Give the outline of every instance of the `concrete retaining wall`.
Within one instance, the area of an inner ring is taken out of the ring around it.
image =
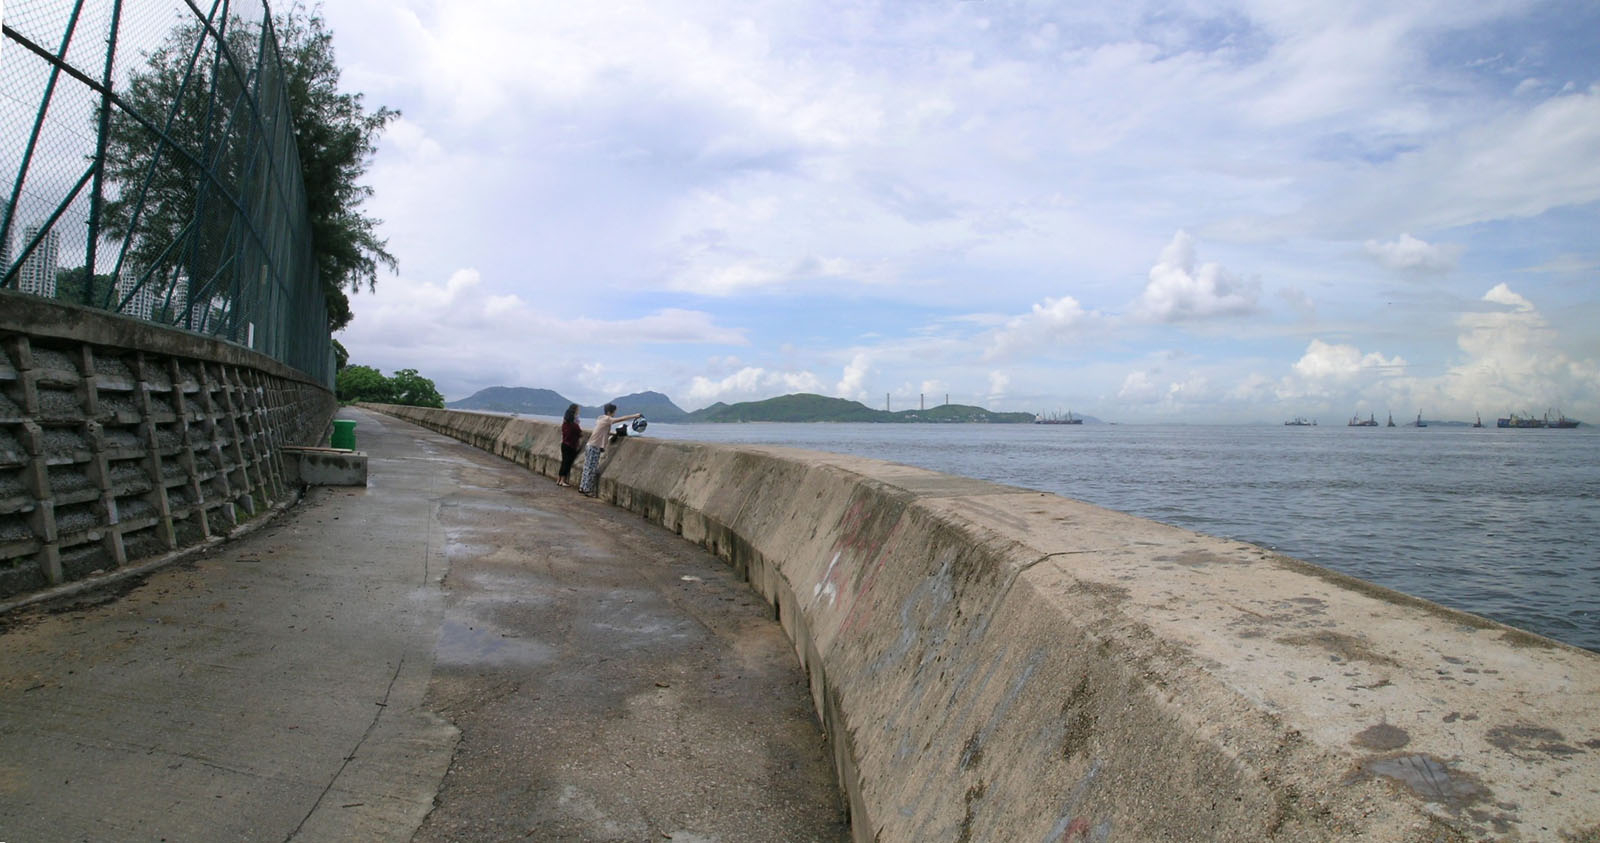
[[[780,448],[718,446],[632,436],[609,449],[601,495],[705,546],[740,569],[774,606],[809,674],[818,710],[832,740],[857,839],[890,841],[1329,840],[1600,840],[1600,656],[1234,542],[1225,541],[1049,495],[870,460]],[[560,457],[556,424],[452,411],[376,407],[553,476]]]
[[[0,290],[0,599],[30,593],[122,567],[134,560],[171,551],[231,530],[243,518],[288,495],[279,446],[320,441],[338,405],[333,395],[301,373],[246,349],[135,319]]]

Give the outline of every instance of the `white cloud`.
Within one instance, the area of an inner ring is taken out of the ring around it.
[[[1215,262],[1198,264],[1193,238],[1180,229],[1162,253],[1159,262],[1149,270],[1149,281],[1135,307],[1137,313],[1145,320],[1168,323],[1215,317],[1247,314],[1255,311],[1260,283],[1232,278]]]
[[[1239,418],[1272,401],[1450,401],[1457,384],[1512,383],[1507,371],[1554,394],[1584,382],[1572,343],[1541,336],[1514,306],[1486,299],[1471,316],[1505,335],[1456,346],[1452,304],[1424,312],[1415,289],[1396,297],[1389,272],[1430,273],[1429,303],[1468,301],[1499,277],[1568,320],[1594,305],[1592,243],[1600,176],[1600,94],[1585,56],[1541,63],[1544,48],[1563,48],[1525,4],[1268,2],[1233,4],[774,4],[681,0],[627,7],[490,0],[342,0],[328,9],[351,87],[406,114],[390,126],[372,170],[372,212],[411,278],[380,278],[380,294],[354,297],[357,320],[343,338],[361,361],[418,367],[458,390],[492,383],[674,389],[743,399],[739,390],[791,391],[791,381],[876,404],[886,390],[980,400],[1003,365],[1008,400],[1043,406],[1138,399],[1154,413],[1235,393]],[[1398,350],[1433,374],[1466,359],[1481,367],[1439,379],[1402,375]],[[595,336],[653,343],[649,355],[595,347]],[[1250,314],[1249,334],[1231,337],[1206,324]],[[1154,349],[1185,347],[1194,359],[1156,362]],[[1565,369],[1529,362],[1567,350]],[[1260,277],[1283,299],[1263,307]],[[451,276],[470,260],[483,279]],[[739,360],[704,361],[739,345]],[[1128,358],[1151,361],[1129,375]]]
[[[603,354],[617,361],[641,346],[684,345],[746,345],[744,331],[722,327],[710,313],[668,307],[630,319],[573,318],[534,306],[518,295],[492,292],[475,269],[460,269],[441,284],[400,277],[385,280],[375,292],[353,296],[356,316],[339,337],[356,362],[384,369],[418,368],[446,389],[464,394],[489,385],[587,386],[601,383],[598,369],[584,369],[593,355]]]
[[[1461,246],[1430,244],[1403,232],[1396,240],[1387,243],[1369,239],[1365,245],[1365,253],[1382,265],[1394,270],[1425,273],[1440,273],[1455,269],[1462,251]]]
[[[1502,283],[1489,290],[1482,299],[1488,306],[1485,311],[1463,314],[1459,319],[1458,346],[1468,359],[1451,369],[1444,381],[1444,393],[1458,406],[1482,406],[1494,412],[1541,413],[1546,410],[1594,405],[1592,396],[1600,392],[1600,361],[1571,358],[1558,347],[1556,334],[1531,301]]]
[[[1033,305],[1031,312],[1010,319],[1003,328],[997,331],[982,357],[987,361],[1035,351],[1042,347],[1070,340],[1092,317],[1075,298],[1068,296],[1057,298],[1047,298],[1042,303]]]
[[[1237,404],[1254,406],[1269,402],[1275,397],[1275,391],[1273,379],[1258,373],[1250,373],[1236,383],[1227,393],[1227,399]]]
[[[835,388],[835,396],[862,401],[866,400],[865,380],[870,368],[870,361],[867,355],[863,353],[856,353],[845,367],[840,379]]]
[[[813,374],[807,371],[789,372],[769,371],[759,367],[747,367],[716,381],[699,375],[692,379],[687,397],[689,406],[699,407],[722,401],[731,403],[763,399],[774,395],[800,392],[817,393],[823,390],[822,382]]]
[[[1161,369],[1131,371],[1125,378],[1117,394],[1117,399],[1128,405],[1139,406],[1167,417],[1213,403],[1216,399],[1211,378],[1201,372],[1191,371],[1165,378]]]
[[[1332,202],[1322,204],[1310,214],[1313,226],[1337,232],[1370,230],[1374,226],[1437,230],[1487,221],[1537,216],[1551,209],[1600,202],[1600,170],[1590,163],[1600,159],[1600,85],[1527,103],[1495,104],[1492,118],[1479,120],[1417,146],[1378,166],[1353,170]]]
[[[987,400],[991,402],[1003,401],[1010,385],[1011,379],[1009,375],[1001,371],[991,371],[988,377],[988,383]]]
[[[1130,404],[1144,404],[1153,403],[1161,398],[1162,391],[1149,372],[1138,370],[1128,373],[1123,381],[1117,395],[1117,399]]]
[[[1356,346],[1329,343],[1313,338],[1302,357],[1292,365],[1293,373],[1306,381],[1314,383],[1347,383],[1355,380],[1394,376],[1403,373],[1407,362],[1399,356],[1388,358],[1377,352],[1363,354]]]

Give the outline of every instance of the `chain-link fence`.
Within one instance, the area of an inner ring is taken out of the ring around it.
[[[263,0],[2,0],[4,37],[0,45],[0,286],[135,316],[232,341],[268,354],[331,386],[334,366],[325,303],[314,259],[303,178],[296,147],[285,74],[269,8]]]

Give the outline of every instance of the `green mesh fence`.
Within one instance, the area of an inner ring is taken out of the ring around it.
[[[334,367],[324,299],[311,248],[311,232],[283,68],[267,4],[218,0],[2,0],[4,38],[0,45],[0,286],[118,312],[231,341],[265,353],[331,386]]]

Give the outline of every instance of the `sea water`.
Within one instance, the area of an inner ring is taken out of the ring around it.
[[[1446,426],[1381,428],[1253,426],[835,424],[651,424],[652,437],[731,443],[774,444],[870,457],[1062,495],[1211,535],[1247,541],[1330,569],[1589,649],[1600,649],[1600,432],[1587,427],[1572,430],[1508,430]]]

